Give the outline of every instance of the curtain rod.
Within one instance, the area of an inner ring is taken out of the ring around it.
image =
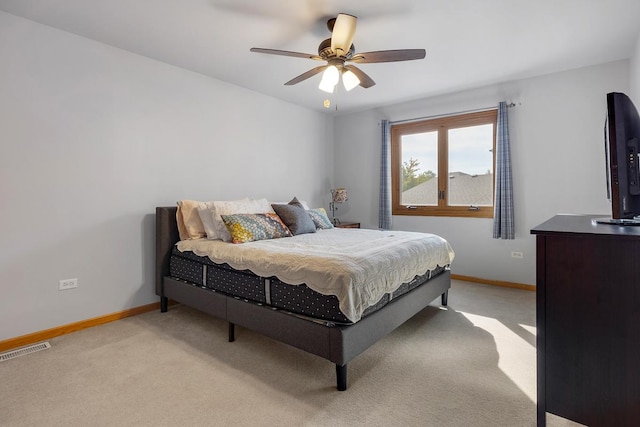
[[[411,122],[423,120],[439,118],[471,113],[494,110],[498,108],[497,104],[496,106],[487,107],[475,109],[461,111],[443,114],[415,118],[393,121],[388,122],[393,125],[398,124]],[[507,104],[507,108],[512,108],[521,105],[520,101],[517,103],[511,102]]]

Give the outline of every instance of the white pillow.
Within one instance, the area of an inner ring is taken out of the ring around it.
[[[193,239],[197,239],[205,237],[205,229],[199,215],[199,210],[204,206],[204,202],[189,200],[179,200],[176,216],[179,234],[181,240]]]
[[[219,240],[220,239],[217,235],[214,218],[213,217],[214,201],[208,201],[210,202],[205,202],[198,206],[198,213],[204,228],[206,234],[206,238],[209,239]],[[232,202],[237,203],[242,202],[248,200],[248,198],[238,200]]]
[[[274,213],[274,211],[269,203],[266,199],[252,199],[246,198],[233,201],[216,201],[205,203],[203,209],[199,211],[208,239],[218,239],[227,242],[231,242],[231,237],[220,215],[244,214],[267,213]]]

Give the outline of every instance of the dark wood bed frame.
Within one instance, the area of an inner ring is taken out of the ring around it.
[[[161,312],[167,312],[169,299],[189,306],[229,322],[229,341],[235,341],[235,325],[242,326],[274,339],[319,356],[335,363],[338,390],[347,390],[347,363],[423,309],[433,300],[441,295],[443,305],[447,306],[447,297],[450,286],[450,271],[447,270],[406,294],[393,300],[381,309],[350,325],[342,325],[328,326],[291,315],[285,312],[241,300],[169,277],[169,262],[173,247],[179,240],[176,218],[176,207],[156,207],[156,274],[155,279],[156,293],[161,299]]]

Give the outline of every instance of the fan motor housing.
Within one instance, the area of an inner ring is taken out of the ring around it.
[[[318,56],[326,60],[331,57],[335,57],[337,55],[332,51],[331,46],[331,38],[329,38],[324,40],[319,44],[318,49]],[[354,44],[351,44],[350,49],[344,57],[346,59],[350,59],[353,55],[355,51],[355,47]]]

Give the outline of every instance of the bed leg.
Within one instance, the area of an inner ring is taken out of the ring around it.
[[[336,364],[336,369],[337,389],[340,391],[345,391],[347,388],[347,364],[341,366],[341,365]]]
[[[230,322],[229,321],[228,328],[228,341],[230,342],[234,342],[235,340],[235,327],[234,323]]]
[[[441,305],[443,306],[447,306],[448,300],[448,290],[446,290],[441,296]]]
[[[168,298],[163,296],[161,296],[160,299],[160,309],[162,313],[167,312],[168,308]]]

